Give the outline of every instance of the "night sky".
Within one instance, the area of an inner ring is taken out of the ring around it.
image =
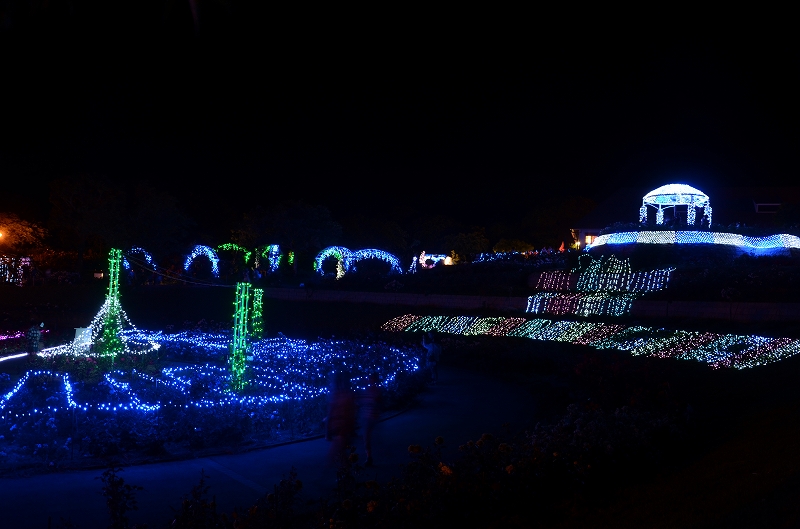
[[[0,122],[0,172],[6,191],[0,207],[46,215],[47,181],[80,172],[128,182],[145,181],[169,191],[194,215],[203,210],[223,221],[256,204],[290,197],[328,206],[337,218],[356,209],[366,215],[392,215],[399,211],[443,211],[467,223],[513,222],[517,214],[572,195],[601,199],[619,186],[641,186],[643,192],[669,182],[686,182],[710,193],[719,186],[788,183],[798,174],[798,70],[800,59],[796,39],[778,32],[753,34],[643,28],[636,32],[550,20],[512,12],[467,20],[388,13],[286,13],[236,2],[184,1],[110,7],[101,2],[55,7],[51,3],[6,2],[0,15],[2,118]]]

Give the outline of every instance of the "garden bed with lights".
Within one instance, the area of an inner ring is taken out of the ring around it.
[[[338,361],[349,364],[357,358],[355,347],[374,345],[403,351],[403,344],[415,345],[424,330],[436,330],[445,349],[443,364],[463,365],[529,388],[543,402],[536,415],[544,421],[524,438],[510,439],[495,431],[477,444],[454,438],[465,446],[453,456],[454,446],[440,458],[436,448],[415,447],[401,485],[381,484],[382,497],[365,487],[347,493],[363,511],[372,500],[391,507],[409,499],[407,490],[434,490],[435,503],[418,500],[422,512],[456,498],[447,487],[430,489],[432,483],[454,483],[475,494],[468,499],[490,498],[503,502],[509,513],[529,498],[534,486],[542,515],[559,515],[575,506],[578,514],[600,505],[614,505],[631,484],[654,495],[648,484],[671,469],[685,469],[693,462],[706,463],[721,438],[733,435],[743,416],[749,421],[776,406],[797,404],[789,389],[800,364],[795,357],[751,369],[709,369],[717,352],[706,346],[700,363],[664,358],[658,347],[685,336],[658,329],[635,329],[633,333],[601,323],[544,321],[540,318],[472,315],[385,319],[387,333],[371,340],[291,340],[280,337],[255,342],[255,353],[278,350],[347,351]],[[93,366],[89,358],[43,358],[36,367],[57,372],[28,382],[9,403],[34,402],[52,406],[62,394],[64,372],[71,376],[74,400],[100,403],[163,400],[180,395],[178,405],[158,413],[130,410],[45,411],[4,424],[0,449],[5,452],[4,474],[11,475],[85,466],[101,467],[112,461],[125,465],[213,453],[240,451],[299,438],[303,420],[323,412],[312,408],[325,400],[293,401],[266,408],[256,421],[244,408],[180,407],[217,396],[227,387],[222,373],[230,337],[222,324],[213,329],[188,329],[179,333],[126,335],[131,343],[159,343],[158,350],[138,356],[117,356],[114,366]],[[728,344],[731,353],[768,352],[771,346],[790,346],[796,342],[703,336],[695,345]],[[326,314],[345,319],[377,318],[368,307],[321,304],[305,307],[316,315],[304,324],[315,331]],[[419,381],[411,370],[398,385],[397,396],[412,395]],[[14,378],[32,367],[21,359],[14,376],[0,380],[0,396],[13,386]],[[184,388],[184,392],[167,386],[152,388],[149,376],[162,378]],[[284,372],[291,363],[286,358],[267,353]],[[304,314],[302,306],[286,303],[295,320]],[[589,341],[607,334],[609,350]],[[422,482],[416,471],[437,478]],[[641,341],[650,334],[654,344]],[[111,381],[101,374],[108,369]],[[420,351],[408,349],[413,358]],[[83,364],[65,368],[63,363]]]
[[[368,373],[378,373],[388,408],[399,409],[423,387],[415,348],[401,348],[380,342],[326,340],[311,342],[280,337],[253,342],[243,389],[232,390],[228,358],[230,332],[187,332],[168,334],[132,330],[122,334],[130,352],[113,358],[46,350],[33,361],[23,357],[8,367],[17,374],[0,377],[0,471],[9,474],[106,465],[113,460],[126,464],[189,457],[212,453],[241,451],[320,435],[326,410],[328,374],[332,370],[347,370],[355,388],[365,386]]]

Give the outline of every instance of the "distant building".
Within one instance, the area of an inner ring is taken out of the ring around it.
[[[739,223],[749,226],[769,226],[775,224],[775,215],[782,205],[800,203],[800,186],[768,187],[757,187],[736,187],[724,188],[716,190],[713,197],[715,204],[724,205],[724,209],[720,208],[719,220],[715,219],[715,224],[727,225]]]

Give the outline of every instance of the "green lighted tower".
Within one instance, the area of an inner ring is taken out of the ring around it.
[[[253,288],[253,304],[251,320],[252,326],[252,334],[255,340],[260,340],[263,336],[264,329],[263,326],[263,289],[257,288]]]
[[[100,356],[110,356],[114,358],[116,354],[124,350],[124,345],[118,334],[122,329],[121,314],[120,316],[121,309],[119,297],[119,276],[122,257],[122,252],[118,249],[111,249],[109,253],[109,283],[105,305],[105,314],[103,318],[102,329],[97,345]]]
[[[237,283],[234,319],[233,340],[231,346],[230,364],[232,387],[237,390],[243,389],[245,385],[245,373],[248,348],[247,338],[248,330],[248,316],[250,292],[250,283]]]

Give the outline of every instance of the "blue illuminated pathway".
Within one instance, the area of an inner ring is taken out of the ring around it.
[[[126,467],[120,474],[127,484],[145,487],[137,495],[139,510],[129,513],[129,523],[148,523],[150,528],[167,527],[174,509],[179,509],[181,499],[197,484],[202,470],[208,475],[209,495],[216,498],[219,513],[230,513],[235,509],[244,510],[265,494],[294,466],[304,485],[300,499],[315,500],[333,493],[336,472],[327,466],[328,443],[321,438],[242,454],[207,457],[183,461]],[[410,444],[432,445],[436,436],[444,436],[445,442],[444,459],[455,458],[458,445],[476,439],[486,432],[499,433],[503,424],[508,422],[515,431],[533,425],[536,408],[532,395],[520,387],[465,370],[441,368],[439,383],[420,395],[418,401],[405,412],[387,418],[376,427],[373,451],[375,466],[365,471],[364,478],[386,481],[399,474],[400,465],[409,460],[407,449]],[[61,518],[70,519],[77,529],[105,527],[109,522],[99,479],[102,469],[19,478],[0,478],[0,510],[3,514],[3,527],[46,529],[50,518],[53,527],[60,527]],[[363,461],[363,452],[359,443],[359,454]]]

